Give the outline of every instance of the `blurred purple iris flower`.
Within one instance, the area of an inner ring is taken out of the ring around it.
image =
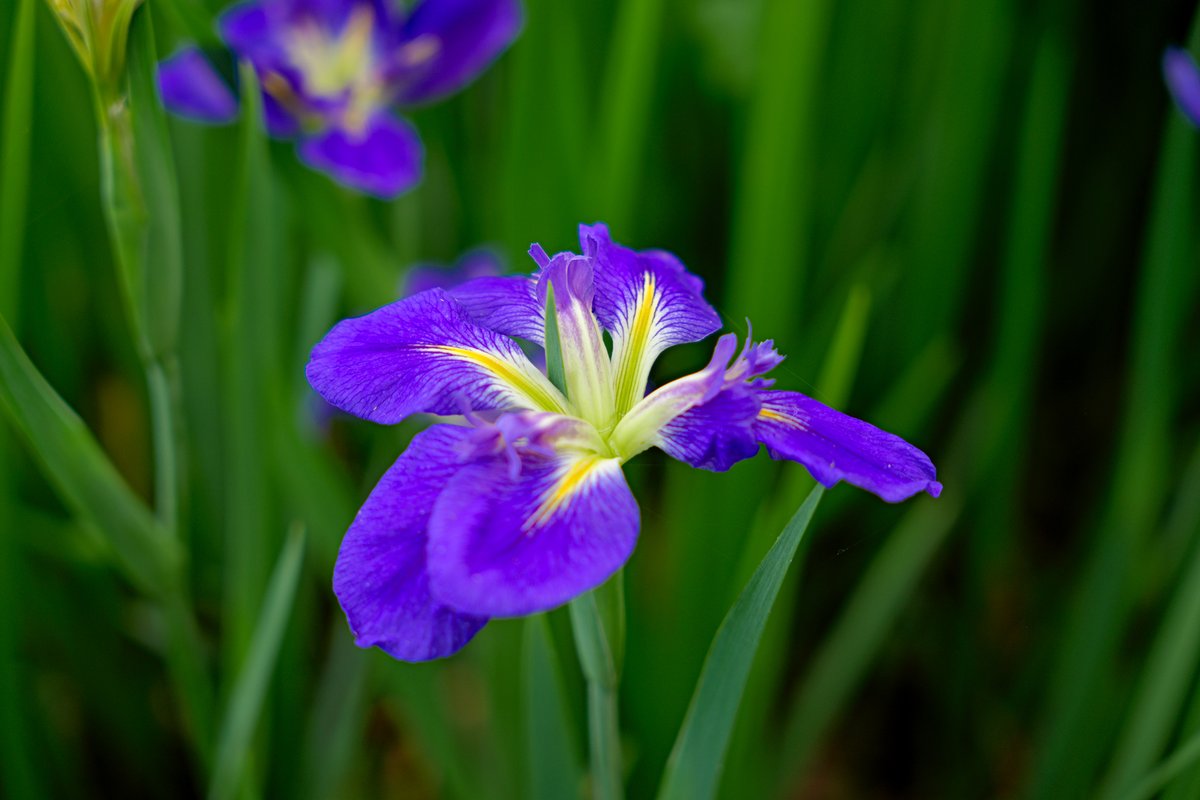
[[[521,26],[520,0],[421,0],[409,12],[399,13],[388,0],[251,0],[228,9],[218,20],[219,35],[234,54],[254,67],[261,85],[266,123],[272,137],[297,139],[301,161],[354,189],[383,198],[394,197],[418,184],[422,173],[423,149],[416,129],[393,112],[393,106],[413,106],[445,97],[470,82],[513,42]],[[238,97],[233,84],[227,81],[199,49],[187,48],[159,64],[158,81],[163,103],[174,113],[197,121],[225,123],[238,116]]]
[[[407,271],[400,290],[400,297],[407,297],[434,288],[449,290],[463,283],[480,278],[500,276],[504,271],[504,266],[498,255],[484,246],[466,252],[450,267],[427,263],[416,264]]]
[[[1200,127],[1200,69],[1190,54],[1184,49],[1171,47],[1165,51],[1163,57],[1163,73],[1166,84],[1180,111],[1194,127]]]
[[[894,503],[924,491],[935,497],[942,491],[929,457],[901,439],[796,392],[774,390],[765,374],[783,361],[770,342],[738,344],[733,333],[719,338],[707,367],[646,393],[647,377],[658,355],[670,346],[702,340],[722,327],[719,316],[702,296],[703,283],[669,252],[630,250],[613,242],[604,225],[581,226],[582,255],[530,250],[539,267],[533,276],[481,277],[447,290],[435,287],[334,327],[314,349],[306,372],[311,385],[331,404],[365,419],[390,425],[418,412],[462,416],[463,424],[436,424],[418,435],[373,490],[345,536],[335,568],[334,588],[360,646],[377,646],[402,661],[446,657],[466,644],[490,617],[520,616],[554,608],[603,583],[629,559],[639,533],[639,509],[622,473],[622,464],[653,446],[696,468],[723,471],[766,446],[771,457],[801,462],[825,487],[844,480]],[[552,287],[562,356],[565,392],[529,361],[510,336],[545,345],[545,308]]]

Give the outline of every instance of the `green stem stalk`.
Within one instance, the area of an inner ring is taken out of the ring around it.
[[[577,652],[587,684],[588,695],[589,747],[593,800],[619,800],[623,795],[617,697],[619,678],[611,647],[606,636],[595,594],[591,592],[577,598],[570,604],[569,609]]]

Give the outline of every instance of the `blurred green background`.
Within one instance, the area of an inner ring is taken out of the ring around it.
[[[523,272],[529,243],[571,249],[578,222],[607,221],[618,242],[672,250],[702,276],[729,329],[774,338],[789,360],[775,373],[780,387],[804,392],[901,435],[931,454],[946,491],[895,507],[843,486],[826,495],[775,607],[742,703],[720,789],[723,798],[1200,797],[1200,349],[1197,133],[1171,107],[1158,70],[1163,47],[1188,42],[1192,5],[979,0],[622,0],[610,3],[525,0],[526,28],[511,50],[475,84],[446,103],[411,113],[428,149],[424,184],[392,204],[358,198],[297,164],[290,143],[261,144],[250,131],[170,121],[165,191],[178,194],[183,256],[179,346],[165,362],[183,387],[179,551],[186,554],[186,591],[164,597],[142,586],[102,520],[122,512],[112,493],[72,494],[75,463],[91,458],[78,428],[61,462],[34,446],[27,424],[0,428],[0,782],[4,797],[536,797],[538,769],[559,755],[585,764],[586,708],[565,612],[548,614],[571,737],[541,740],[527,719],[532,664],[524,621],[493,623],[458,657],[414,666],[354,648],[329,586],[336,546],[363,497],[417,429],[324,418],[302,376],[308,349],[335,320],[394,300],[405,268],[489,243]],[[0,7],[4,114],[0,148],[0,309],[44,379],[77,412],[134,494],[153,502],[155,479],[150,401],[104,218],[96,114],[86,76],[42,0],[6,0]],[[653,797],[709,645],[726,610],[812,484],[801,468],[758,459],[716,476],[647,453],[628,469],[642,508],[642,541],[627,570],[628,633],[620,698],[629,797]],[[173,52],[223,4],[151,0],[135,14],[131,61]],[[703,345],[668,352],[654,374],[670,378],[707,360]],[[282,636],[275,661],[259,648],[263,601]],[[299,583],[288,593],[287,570],[300,562],[288,530],[307,531]]]

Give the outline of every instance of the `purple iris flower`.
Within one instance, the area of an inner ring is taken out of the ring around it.
[[[1179,109],[1193,126],[1200,127],[1200,69],[1188,51],[1173,47],[1165,51],[1163,57],[1163,71],[1166,84]]]
[[[646,393],[647,378],[658,355],[670,346],[700,340],[720,329],[720,317],[702,296],[703,283],[669,252],[631,250],[613,242],[605,225],[581,226],[582,255],[563,253],[550,257],[536,244],[530,251],[539,268],[532,276],[481,277],[447,290],[434,287],[334,327],[314,349],[306,372],[311,385],[330,403],[362,418],[390,425],[418,412],[462,416],[463,424],[436,424],[419,434],[373,490],[343,540],[334,573],[334,588],[360,646],[378,646],[396,658],[415,661],[447,656],[465,645],[490,617],[520,616],[551,609],[603,583],[629,559],[639,532],[639,509],[622,473],[622,464],[653,446],[694,467],[722,472],[766,446],[772,458],[799,461],[826,487],[843,480],[895,503],[923,491],[936,497],[942,490],[929,457],[901,439],[796,392],[774,390],[765,375],[783,360],[770,342],[738,344],[733,333],[719,337],[707,367]],[[545,301],[552,286],[566,388],[562,391],[528,360],[511,336],[545,345]]]
[[[219,35],[237,57],[252,65],[261,84],[266,124],[272,137],[297,139],[301,161],[350,187],[383,198],[394,197],[417,184],[422,174],[423,150],[416,130],[393,112],[392,106],[414,106],[447,96],[470,82],[513,42],[521,26],[520,0],[423,0],[402,14],[388,0],[251,0],[228,9],[218,20]],[[236,90],[197,48],[187,48],[159,64],[158,81],[163,103],[176,114],[198,121],[224,123],[235,118],[239,109]]]
[[[480,247],[464,253],[453,266],[448,268],[437,264],[421,263],[413,266],[406,272],[400,293],[401,298],[434,288],[449,290],[461,284],[479,278],[500,276],[504,271],[503,263],[495,252],[485,247]]]

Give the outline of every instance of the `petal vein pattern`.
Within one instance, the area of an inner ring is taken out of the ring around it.
[[[580,227],[580,241],[585,254],[594,259],[596,291],[594,310],[602,326],[612,334],[617,414],[624,414],[642,397],[652,366],[658,355],[671,346],[700,340],[720,329],[720,317],[703,297],[703,281],[690,273],[676,257],[664,251],[634,251],[613,242],[606,226],[598,224]]]
[[[626,562],[634,547],[639,529],[639,510],[616,459],[578,451],[548,458],[536,453],[523,453],[521,469],[516,477],[502,458],[467,466],[450,480],[436,503],[430,523],[429,566],[433,596],[464,614],[516,616],[552,609],[603,583]]]
[[[420,661],[449,655],[464,646],[486,622],[485,617],[460,614],[431,598],[426,563],[427,526],[434,503],[449,479],[461,469],[458,454],[471,429],[439,424],[419,434],[375,487],[353,522],[341,546],[334,572],[334,591],[347,616],[357,643],[362,647],[377,646],[398,659]]]
[[[521,408],[570,413],[571,405],[512,341],[472,322],[464,310],[442,289],[432,289],[384,307],[365,316],[340,322],[314,349],[306,371],[311,384],[329,403],[359,417],[386,424],[396,423],[413,413],[460,414],[464,402],[476,411]]]

